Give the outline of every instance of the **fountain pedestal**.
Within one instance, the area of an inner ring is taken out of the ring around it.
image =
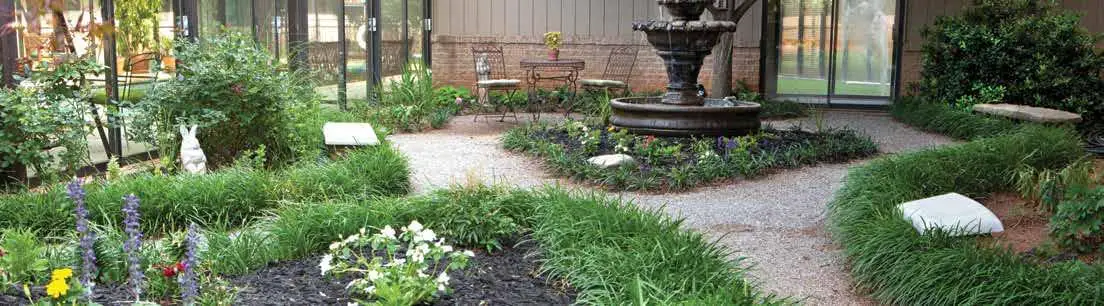
[[[665,95],[657,98],[624,98],[611,100],[611,123],[615,126],[627,129],[632,133],[671,136],[724,136],[745,135],[757,131],[760,126],[758,118],[760,105],[750,102],[709,99],[698,95],[698,79],[705,57],[710,55],[721,34],[736,31],[736,24],[729,21],[701,21],[700,16],[712,0],[656,0],[659,4],[665,7],[674,20],[635,22],[632,29],[645,33],[649,42],[657,51],[657,55],[664,61],[669,81]]]

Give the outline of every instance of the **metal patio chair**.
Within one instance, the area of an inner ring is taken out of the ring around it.
[[[513,106],[509,105],[506,97],[495,100],[491,92],[496,91],[504,93],[508,97],[513,96],[521,86],[521,80],[508,78],[507,74],[503,50],[500,46],[492,44],[478,44],[471,47],[476,78],[475,89],[476,99],[475,103],[480,109],[476,111],[473,121],[477,121],[480,116],[489,116],[483,113],[488,107],[492,113],[501,108],[503,113],[498,115],[500,123],[512,112],[514,120],[518,121],[517,113]]]
[[[611,91],[618,91],[622,95],[627,94],[630,88],[628,84],[637,58],[638,50],[638,46],[630,46],[618,47],[611,50],[605,71],[600,79],[584,79],[580,80],[580,84],[583,89],[589,91],[596,91],[600,90]]]

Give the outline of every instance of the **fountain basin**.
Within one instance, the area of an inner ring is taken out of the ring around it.
[[[626,129],[635,134],[679,137],[702,136],[742,136],[757,132],[760,127],[759,115],[762,108],[758,103],[720,99],[704,99],[704,104],[699,106],[671,105],[662,103],[662,97],[631,97],[610,100],[611,112],[610,122],[613,126]]]

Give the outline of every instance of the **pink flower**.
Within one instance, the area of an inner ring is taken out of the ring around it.
[[[243,94],[245,89],[244,85],[243,85],[239,83],[234,83],[236,84],[231,85],[231,91],[235,93],[234,94],[238,95],[242,95]]]

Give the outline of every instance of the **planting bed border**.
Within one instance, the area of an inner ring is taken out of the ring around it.
[[[1018,165],[1024,164],[1038,168],[1059,168],[1083,156],[1079,140],[1072,130],[1052,127],[1025,126],[1011,133],[958,145],[883,158],[853,170],[828,210],[834,238],[844,246],[844,252],[850,262],[850,272],[860,287],[871,291],[874,298],[889,304],[943,305],[962,304],[1073,305],[1100,303],[1104,298],[1104,267],[1073,261],[1049,265],[1038,265],[1007,249],[985,247],[971,237],[953,238],[939,233],[919,235],[895,208],[899,203],[949,192],[978,196],[1012,189],[1010,178]]]
[[[697,157],[689,156],[690,163],[668,166],[660,170],[652,165],[638,165],[634,167],[621,167],[614,169],[600,169],[588,163],[590,156],[568,148],[563,144],[535,134],[550,134],[549,129],[563,129],[563,126],[536,124],[511,129],[502,138],[503,146],[508,150],[543,159],[545,168],[564,176],[616,191],[683,191],[729,179],[756,177],[777,169],[794,168],[821,163],[844,162],[871,156],[878,152],[877,146],[869,137],[851,130],[825,130],[818,133],[789,130],[773,130],[768,127],[762,131],[782,133],[807,133],[814,136],[790,143],[793,139],[782,138],[778,143],[786,147],[777,147],[766,151],[749,154],[744,161],[735,160],[726,153],[716,152],[722,162],[704,165],[693,162]],[[607,144],[609,132],[593,125],[590,129],[601,131],[602,147],[607,149],[614,144]],[[763,138],[759,145],[773,141],[768,138]]]

